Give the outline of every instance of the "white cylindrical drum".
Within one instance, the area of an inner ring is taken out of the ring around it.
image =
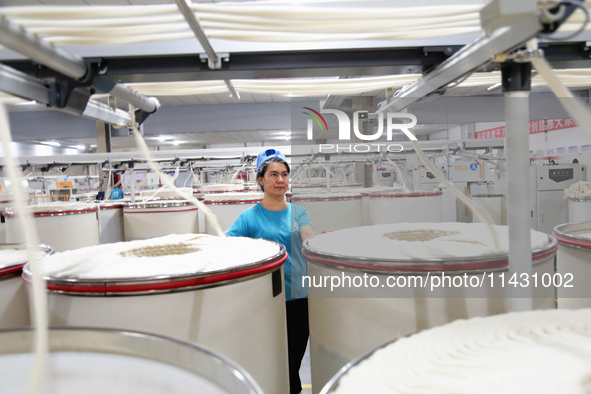
[[[159,200],[150,202],[130,203],[123,207],[124,231],[125,241],[140,240],[172,234],[195,233],[199,233],[198,208],[186,200]]]
[[[291,198],[292,203],[302,206],[309,212],[314,226],[319,232],[326,229],[338,230],[347,228],[363,226],[362,207],[362,195],[359,193],[318,193],[316,194],[294,194]]]
[[[264,394],[251,376],[233,361],[218,353],[198,345],[161,336],[134,331],[119,331],[110,329],[66,327],[68,328],[50,328],[48,335],[49,352],[41,392],[45,394],[105,394],[188,394],[192,393],[215,394]],[[0,332],[0,367],[4,375],[0,382],[0,393],[23,393],[30,378],[33,356],[32,351],[35,333],[31,330],[12,330]]]
[[[243,192],[245,189],[244,184],[240,183],[235,184],[203,184],[201,188],[201,192],[205,194],[214,193],[220,193]]]
[[[569,223],[588,221],[591,220],[591,197],[580,197],[578,198],[569,198],[568,201]]]
[[[501,225],[503,221],[502,218],[502,202],[503,196],[500,194],[478,194],[476,195],[472,195],[472,200],[481,207],[488,213],[492,220],[494,224]],[[471,211],[469,212],[472,216],[472,221],[475,223],[482,223],[479,217]]]
[[[557,306],[561,309],[568,309],[587,308],[591,307],[591,298],[581,290],[576,293],[570,290],[575,288],[584,289],[589,289],[588,280],[591,276],[591,221],[572,223],[559,225],[554,228],[553,236],[558,240],[558,247],[556,267],[557,273],[562,277],[572,280],[568,287],[561,286],[557,287]]]
[[[359,191],[362,195],[362,225],[371,225],[370,204],[371,194],[390,193],[394,192],[403,191],[399,188],[374,187],[359,189]]]
[[[221,230],[225,232],[240,215],[244,211],[255,206],[258,203],[262,201],[264,194],[260,192],[242,192],[238,193],[223,193],[209,194],[205,195],[204,205],[205,203],[217,217]],[[207,234],[216,235],[213,229],[205,216],[204,221]]]
[[[591,309],[578,310],[552,310],[517,312],[487,317],[460,320],[387,343],[358,358],[340,370],[322,390],[322,394],[396,393],[502,393],[516,394],[527,393],[582,393],[588,391],[588,361],[591,357]]]
[[[40,243],[51,246],[57,252],[66,251],[99,244],[99,215],[97,206],[86,203],[64,203],[57,202],[27,207],[32,214]],[[6,222],[6,234],[8,243],[21,243],[25,242],[24,236],[15,208],[7,208],[5,212]]]
[[[292,193],[298,195],[296,194],[305,193],[312,193],[325,192],[326,190],[326,184],[301,184],[297,185],[292,183],[291,187]]]
[[[0,329],[25,327],[31,325],[30,314],[29,301],[24,284],[21,278],[22,267],[28,262],[29,258],[26,245],[22,244],[0,244]],[[44,245],[33,246],[34,253],[38,260],[54,252],[51,247]]]
[[[51,326],[87,326],[147,331],[199,343],[229,357],[247,370],[261,386],[265,393],[283,393],[288,391],[288,380],[284,285],[281,267],[288,257],[284,246],[272,242],[239,237],[217,237],[201,234],[182,234],[144,240],[97,246],[49,256],[44,265],[48,291],[49,321]],[[29,283],[30,274],[26,265],[23,271],[23,279]]]
[[[343,365],[378,346],[395,338],[455,320],[507,312],[508,287],[501,287],[500,275],[508,276],[508,228],[501,226],[493,227],[500,237],[500,247],[496,248],[490,232],[485,224],[453,223],[406,223],[402,224],[367,226],[328,233],[305,240],[303,253],[308,262],[308,290],[311,345],[312,387],[316,394]],[[540,275],[554,273],[554,258],[557,247],[555,239],[545,234],[532,231],[534,271]],[[554,308],[554,287],[540,287],[533,289],[535,309]],[[471,288],[456,284],[458,280],[470,284]],[[436,280],[441,279],[438,286],[430,287]],[[448,277],[448,282],[443,282],[442,275]],[[490,282],[492,276],[496,282]]]
[[[4,209],[10,207],[14,206],[15,201],[14,200],[14,195],[11,193],[0,193],[0,243],[6,243],[6,229],[4,213]]]
[[[100,239],[101,244],[115,243],[124,241],[123,204],[119,202],[104,202],[99,204],[99,211],[101,228]]]
[[[414,191],[406,193],[405,192],[391,193],[374,193],[370,194],[370,221],[372,225],[381,224],[399,223],[438,222],[443,221],[442,204],[442,192]]]

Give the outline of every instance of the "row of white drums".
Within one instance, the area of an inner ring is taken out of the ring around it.
[[[117,329],[145,331],[205,344],[237,362],[258,382],[264,392],[286,392],[287,370],[285,347],[284,293],[280,268],[284,254],[280,253],[237,270],[229,269],[202,275],[191,274],[120,280],[102,277],[82,279],[71,277],[49,277],[51,324],[59,326],[96,326]],[[485,286],[485,296],[475,297],[459,294],[429,297],[420,290],[406,297],[377,296],[350,288],[348,293],[327,295],[327,286],[317,287],[311,284],[309,294],[313,391],[318,392],[343,365],[392,339],[458,319],[490,315],[505,312],[507,295]],[[312,277],[362,277],[367,273],[385,280],[390,277],[423,276],[444,273],[451,276],[481,277],[506,272],[507,254],[481,257],[469,256],[433,259],[403,257],[403,249],[392,250],[392,255],[386,258],[378,256],[385,251],[371,243],[379,238],[363,229],[356,229],[350,241],[339,232],[324,234],[305,243],[304,252],[308,261],[308,275]],[[554,277],[554,266],[557,244],[554,238],[543,235],[545,241],[533,252],[534,270],[540,277]],[[591,230],[591,223],[563,229],[557,228],[561,245],[573,241],[567,248],[583,248],[586,242],[591,250],[591,238],[584,242],[584,235]],[[389,237],[425,237],[420,224],[398,228],[383,226],[371,226]],[[554,308],[555,286],[547,286],[535,295],[535,308]],[[341,252],[340,245],[357,244],[365,255]],[[131,253],[141,257],[145,250],[129,244]],[[583,249],[580,263],[583,267],[588,260]],[[576,272],[577,277],[588,278],[588,273]],[[323,239],[334,239],[323,248]],[[559,268],[559,272],[566,273],[568,268]],[[459,240],[469,246],[469,240]],[[424,228],[435,227],[425,223]],[[170,251],[175,255],[184,252]]]
[[[202,232],[214,235],[214,229],[197,206],[185,200],[167,200],[131,203],[111,202],[96,204],[72,203],[57,203],[40,205],[31,207],[40,242],[51,246],[58,252],[89,246],[119,242],[146,239],[170,234],[197,233]],[[263,199],[261,193],[234,193],[236,194],[213,195],[206,197],[204,204],[218,217],[222,232],[226,230],[241,213]],[[25,241],[20,222],[14,208],[8,208],[2,217],[5,222],[5,238],[7,243],[21,243]]]
[[[127,203],[111,202],[92,205],[76,203],[45,204],[34,208],[34,217],[39,229],[40,243],[51,245],[58,252],[87,246],[125,241],[144,239],[176,233],[200,233],[215,234],[215,230],[202,211],[186,200],[157,200],[147,202]],[[443,220],[442,192],[432,191],[397,192],[380,189],[370,191],[348,193],[293,194],[291,201],[307,209],[316,228],[320,231],[330,228],[334,230],[369,225],[394,223],[439,222]],[[226,231],[242,212],[262,201],[262,192],[240,193],[212,193],[205,195],[204,204],[217,216],[222,231]],[[9,209],[3,217],[6,221],[6,243],[20,243],[24,241],[15,212]],[[490,212],[495,223],[500,224],[500,196],[487,196],[475,199]]]
[[[291,197],[291,202],[305,207],[310,214],[313,224],[319,232],[325,229],[337,230],[361,226],[405,222],[411,223],[424,222],[441,222],[443,218],[442,191],[419,191],[407,192],[391,191],[383,189],[376,189],[359,192],[313,193],[300,194],[295,192]]]

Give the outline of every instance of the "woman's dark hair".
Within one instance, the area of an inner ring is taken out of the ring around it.
[[[290,173],[290,168],[287,162],[282,159],[278,157],[274,157],[270,159],[265,161],[259,168],[258,172],[257,173],[257,182],[259,185],[262,191],[264,192],[264,188],[263,187],[259,181],[259,177],[264,177],[265,174],[270,164],[271,163],[276,162],[284,164],[286,166],[288,174]]]

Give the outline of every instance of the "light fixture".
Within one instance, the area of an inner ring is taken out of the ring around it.
[[[175,145],[175,146],[180,144],[180,141],[173,141],[172,144]]]
[[[58,142],[54,141],[45,141],[41,143],[52,146],[60,147],[62,145]]]
[[[157,137],[157,140],[161,142],[165,141],[170,138],[163,135],[161,135]]]
[[[30,101],[14,104],[18,106],[29,105],[34,105],[38,103],[34,100],[32,100]]]
[[[79,150],[85,150],[86,148],[86,146],[84,145],[76,145],[75,148]]]

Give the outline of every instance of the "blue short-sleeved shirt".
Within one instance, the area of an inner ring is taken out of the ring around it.
[[[288,258],[284,266],[286,293],[286,300],[292,300],[307,297],[307,288],[302,286],[302,278],[306,273],[306,262],[302,254],[302,244],[299,229],[306,225],[313,225],[310,216],[306,209],[300,206],[288,203],[288,207],[281,211],[269,211],[259,203],[253,207],[244,211],[225,233],[229,236],[239,236],[269,240],[284,244],[288,253]]]
[[[111,199],[113,200],[122,199],[124,194],[122,190],[117,188],[111,190]]]

